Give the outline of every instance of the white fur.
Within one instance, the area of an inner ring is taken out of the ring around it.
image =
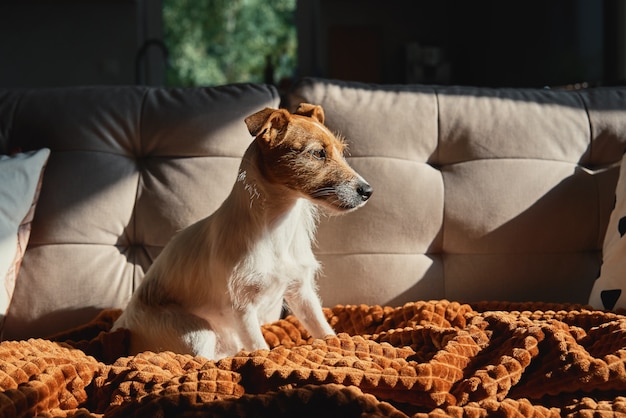
[[[235,354],[241,349],[252,350],[268,348],[261,331],[261,324],[279,320],[284,299],[292,311],[316,339],[334,333],[325,318],[314,286],[318,265],[311,248],[317,217],[315,204],[283,186],[273,185],[264,180],[255,162],[260,151],[254,141],[244,156],[237,179],[229,196],[215,213],[178,233],[165,248],[149,270],[114,328],[131,329],[131,354],[146,350],[159,351],[168,350],[216,359]]]

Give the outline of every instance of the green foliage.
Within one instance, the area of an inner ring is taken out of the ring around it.
[[[167,85],[174,86],[214,85],[237,82],[264,82],[264,71],[268,56],[275,70],[275,80],[292,75],[296,65],[296,51],[297,45],[294,18],[295,0],[163,0],[163,20],[165,41],[170,53],[170,67],[167,74]]]

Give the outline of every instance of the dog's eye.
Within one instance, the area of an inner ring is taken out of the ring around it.
[[[311,150],[310,153],[313,157],[319,160],[324,160],[326,157],[326,151],[323,149],[317,149],[315,150]]]

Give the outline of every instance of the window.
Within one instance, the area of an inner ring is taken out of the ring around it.
[[[226,83],[276,81],[292,76],[295,70],[297,58],[297,39],[294,14],[297,0],[209,0],[203,1],[181,0],[163,0],[163,25],[165,42],[169,51],[169,64],[166,76],[166,85],[173,86],[218,85]]]

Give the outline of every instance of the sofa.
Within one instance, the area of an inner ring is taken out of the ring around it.
[[[249,84],[177,89],[135,86],[0,90],[0,180],[4,164],[30,161],[28,169],[5,168],[3,200],[14,202],[9,245],[11,266],[5,280],[0,368],[0,416],[318,416],[320,410],[332,416],[607,416],[626,412],[626,320],[620,286],[626,286],[620,239],[624,232],[621,189],[626,189],[626,174],[620,168],[626,144],[626,88],[556,89],[500,89],[414,85],[375,85],[305,77],[282,97],[272,85]],[[317,283],[325,314],[338,335],[315,341],[290,313],[262,329],[270,348],[214,361],[171,352],[128,355],[128,331],[110,329],[160,250],[177,231],[214,211],[231,190],[242,154],[252,139],[242,119],[266,106],[293,109],[303,101],[324,107],[327,126],[347,139],[349,162],[375,189],[367,206],[343,216],[320,218],[315,252],[323,267]]]

